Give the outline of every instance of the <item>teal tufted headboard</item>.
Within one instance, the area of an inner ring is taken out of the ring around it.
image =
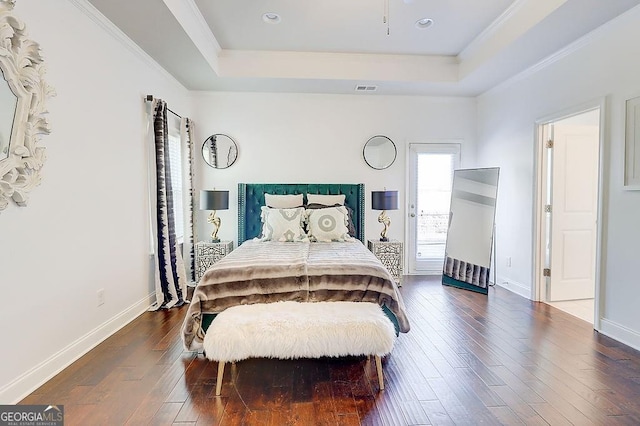
[[[346,195],[345,204],[353,210],[353,219],[357,238],[364,242],[364,184],[279,184],[267,183],[263,184],[239,183],[238,188],[238,245],[247,240],[259,236],[261,232],[261,207],[265,205],[264,193],[277,194],[321,194],[342,194]]]

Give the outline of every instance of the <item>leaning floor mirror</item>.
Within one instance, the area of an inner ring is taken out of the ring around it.
[[[494,230],[495,212],[499,172],[499,168],[457,169],[454,172],[444,266],[442,284],[487,294],[489,283]]]

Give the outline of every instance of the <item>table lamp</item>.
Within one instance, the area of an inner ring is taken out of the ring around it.
[[[386,215],[386,210],[398,210],[398,191],[389,191],[385,190],[383,191],[372,191],[372,210],[382,210],[378,218],[378,222],[384,225],[381,235],[380,241],[388,241],[387,232],[390,225],[390,218]]]
[[[211,241],[215,243],[221,242],[218,237],[218,232],[221,225],[221,219],[216,216],[216,210],[227,210],[229,207],[229,191],[209,190],[200,190],[200,210],[212,210],[208,218],[208,222],[214,226],[211,236]]]

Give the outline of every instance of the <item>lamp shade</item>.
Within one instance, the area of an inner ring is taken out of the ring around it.
[[[372,191],[372,210],[394,210],[398,209],[398,191]]]
[[[207,190],[200,190],[200,210],[225,210],[229,208],[229,191]]]

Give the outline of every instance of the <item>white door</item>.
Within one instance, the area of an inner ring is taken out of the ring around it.
[[[459,167],[460,157],[460,143],[425,143],[423,144],[409,144],[409,186],[408,209],[409,217],[407,222],[408,228],[408,240],[407,250],[409,272],[416,274],[442,274],[443,267],[453,174],[453,170]]]
[[[597,228],[598,181],[599,171],[599,125],[576,125],[564,120],[553,123],[553,145],[551,149],[551,223],[549,301],[589,299],[594,297],[595,291]]]

